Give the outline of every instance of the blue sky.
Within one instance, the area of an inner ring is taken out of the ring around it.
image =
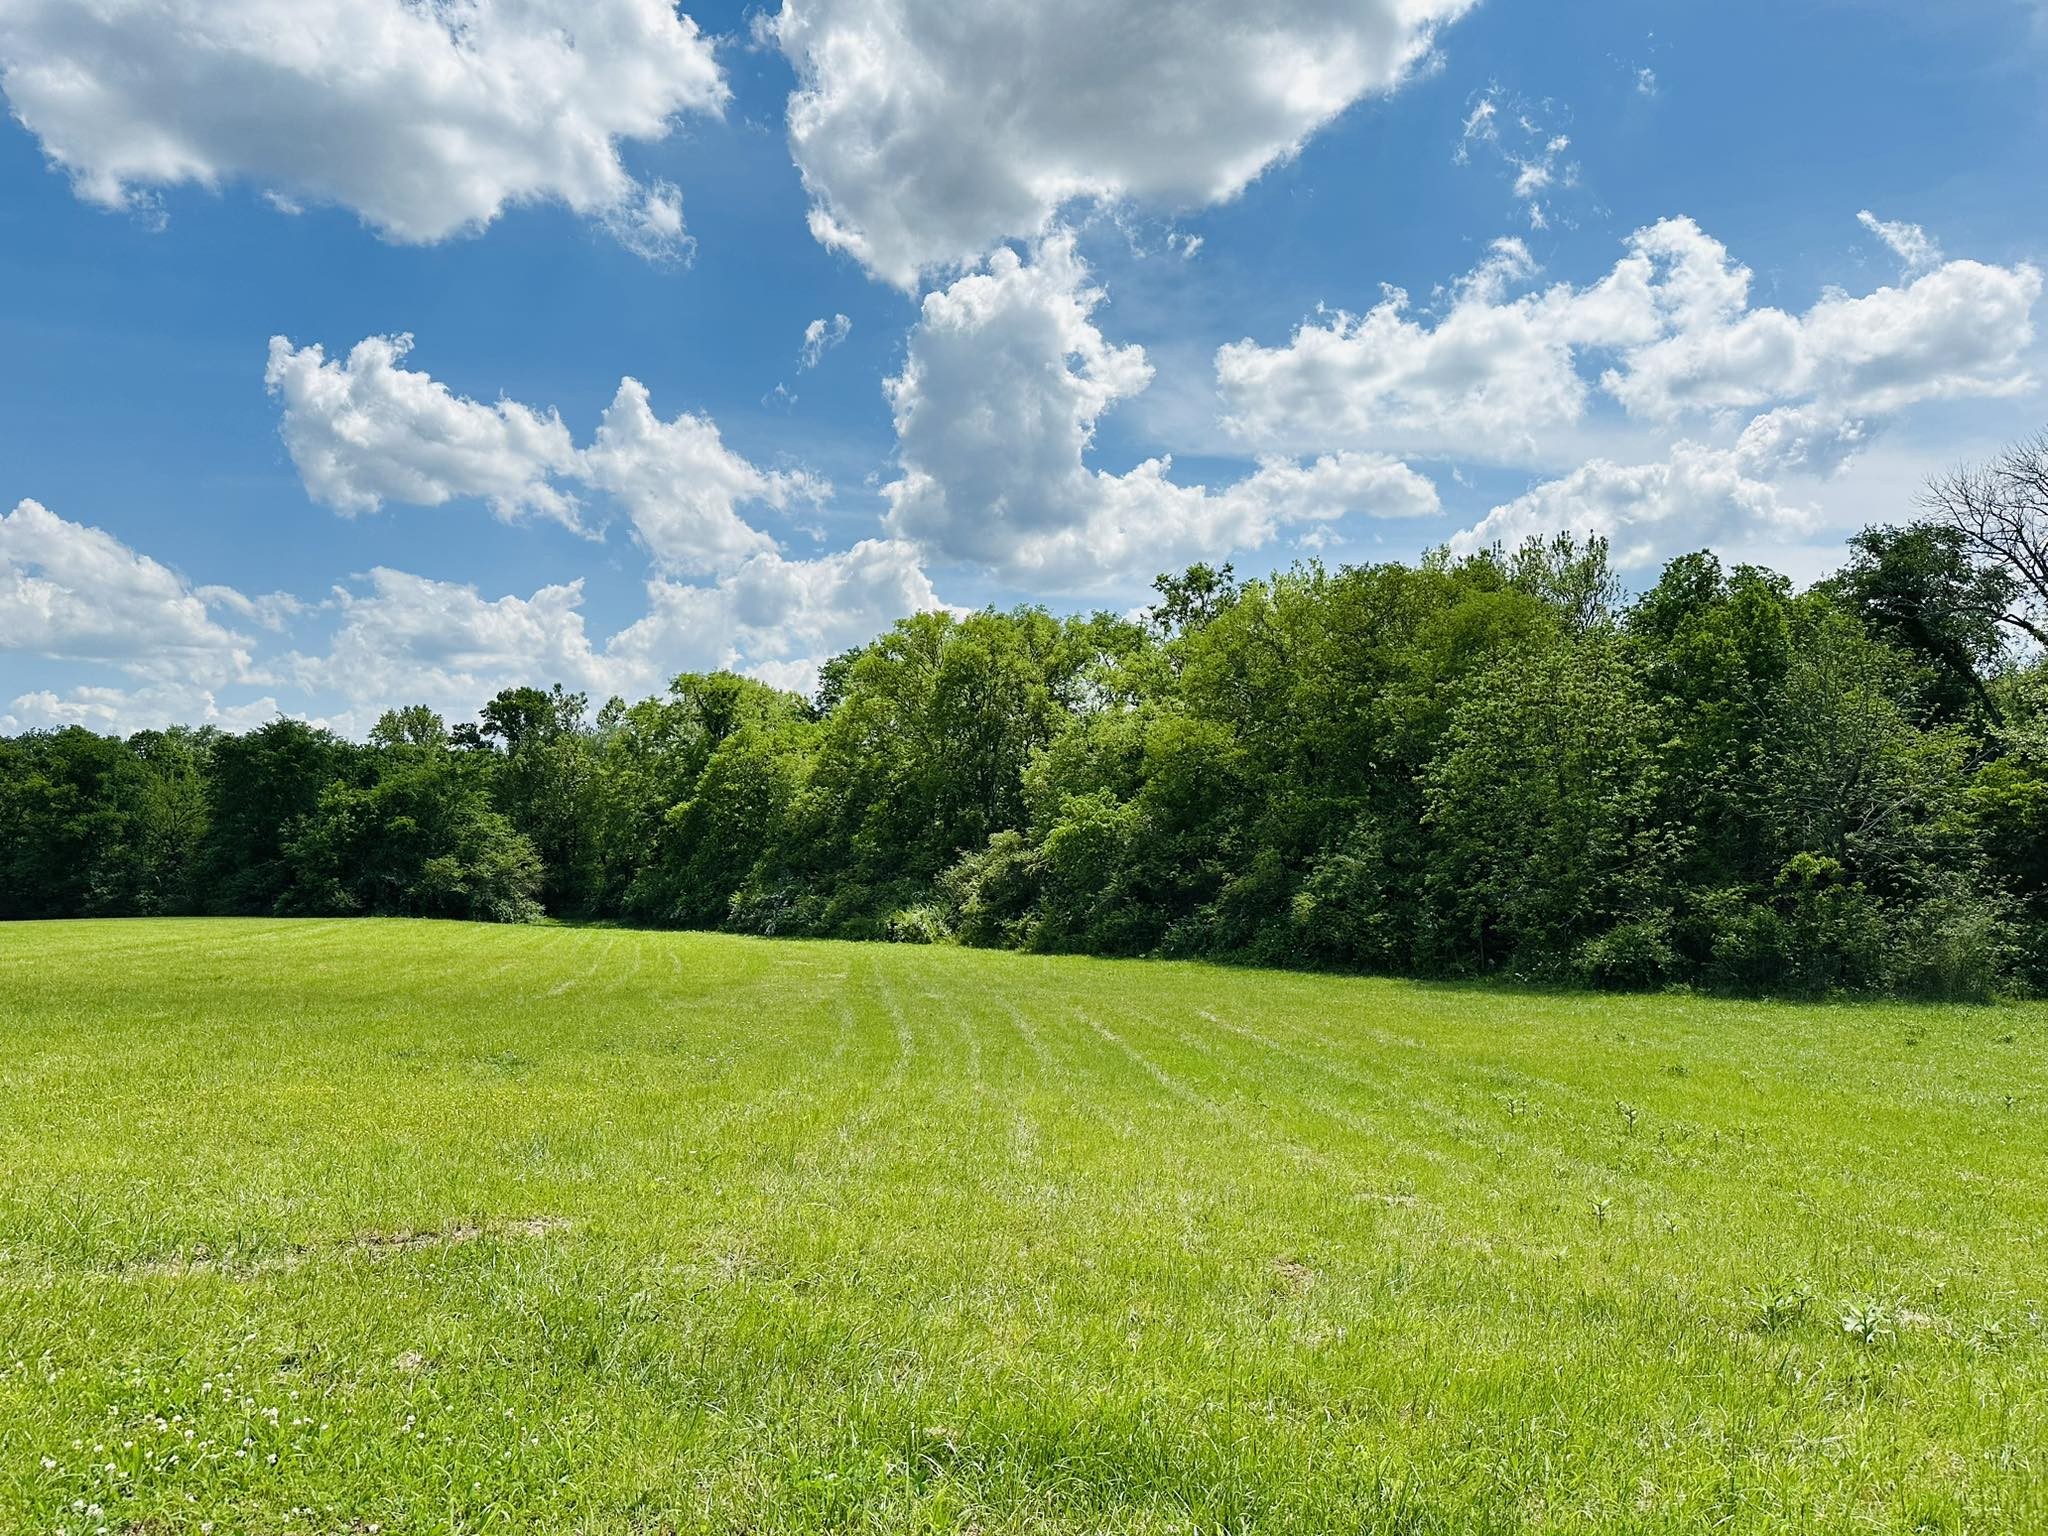
[[[1816,577],[1863,523],[1906,517],[1919,479],[2048,420],[2037,322],[2048,213],[2040,197],[2048,26],[2028,0],[1681,4],[1681,0],[1284,0],[1254,9],[1207,0],[1045,0],[961,10],[937,0],[810,0],[674,9],[662,0],[447,0],[438,13],[377,0],[14,0],[0,10],[0,354],[0,644],[0,729],[308,716],[360,733],[384,705],[420,700],[459,715],[513,680],[645,694],[678,669],[731,665],[804,687],[819,661],[916,606],[1040,600],[1059,610],[1133,606],[1157,571],[1205,557],[1259,573],[1300,559],[1388,559],[1566,527],[1608,533],[1635,580],[1700,545]]]

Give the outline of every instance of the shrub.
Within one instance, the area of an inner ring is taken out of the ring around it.
[[[985,849],[962,856],[939,880],[940,896],[951,914],[953,928],[959,942],[978,947],[1030,947],[1036,907],[1043,887],[1044,871],[1042,858],[1021,833],[1013,830],[994,835]]]
[[[1674,974],[1678,958],[1671,942],[1669,914],[1661,914],[1620,922],[1603,934],[1581,945],[1574,959],[1575,978],[1593,986],[1624,990],[1643,990],[1661,986]]]
[[[927,902],[899,909],[888,916],[884,923],[885,936],[891,943],[939,944],[953,942],[953,932],[944,910],[937,903]]]
[[[2018,952],[2013,928],[2005,913],[1987,897],[1959,888],[1942,892],[1911,906],[1895,921],[1888,953],[1893,958],[1888,979],[1891,989],[1904,995],[1951,1001],[1983,1002],[1991,999],[2010,975]]]
[[[1811,853],[1799,853],[1785,863],[1776,880],[1776,903],[1791,932],[1787,981],[1801,992],[1817,995],[1833,991],[1867,989],[1883,984],[1888,966],[1886,925],[1881,904],[1861,883],[1851,880],[1839,860]]]
[[[1290,916],[1299,949],[1310,959],[1329,964],[1363,968],[1396,968],[1404,961],[1407,944],[1394,906],[1405,882],[1390,868],[1385,835],[1376,817],[1361,816],[1342,839],[1319,856],[1290,902]]]
[[[807,935],[817,933],[823,902],[817,894],[793,881],[762,881],[750,878],[731,898],[726,926],[732,931],[767,937]]]
[[[1704,954],[1703,979],[1710,988],[1720,991],[1755,994],[1784,987],[1792,965],[1793,933],[1779,913],[1739,889],[1724,888],[1700,893],[1687,928],[1698,937]]]

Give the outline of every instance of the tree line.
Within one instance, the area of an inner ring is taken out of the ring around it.
[[[733,674],[681,675],[663,697],[602,705],[561,689],[511,688],[456,725],[419,706],[387,712],[362,744],[287,718],[241,735],[181,728],[111,739],[77,728],[0,739],[0,918],[149,914],[385,914],[524,922],[545,915],[764,934],[939,942],[1093,954],[1190,956],[1432,977],[1497,977],[1613,988],[1688,986],[1763,996],[1864,992],[1974,999],[2048,984],[2048,440],[1931,487],[1920,522],[1863,532],[1837,574],[1803,591],[1775,572],[1691,553],[1626,600],[1597,539],[1336,569],[1310,563],[1261,581],[1201,565],[1161,580],[1147,614],[1058,618],[1039,608],[914,616],[827,665],[809,700]]]

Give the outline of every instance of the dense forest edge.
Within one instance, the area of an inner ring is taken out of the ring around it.
[[[1204,566],[1162,578],[1146,615],[1057,618],[1040,608],[915,616],[827,665],[810,700],[732,674],[678,676],[665,697],[602,704],[560,689],[511,688],[453,727],[425,707],[393,708],[361,744],[282,717],[242,736],[185,727],[108,739],[78,727],[0,740],[0,916],[374,914],[521,921],[548,915],[751,933],[935,942],[1106,955],[1169,955],[1431,977],[1491,976],[1608,988],[1690,987],[1750,995],[1877,994],[1978,1000],[2048,988],[2048,436],[1929,487],[1918,522],[1862,532],[1836,574],[1803,591],[1775,572],[1691,553],[1627,601],[1599,539],[1330,570],[1310,563],[1260,582]]]

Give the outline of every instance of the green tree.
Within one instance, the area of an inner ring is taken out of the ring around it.
[[[588,695],[567,692],[558,684],[548,691],[525,687],[502,690],[481,710],[479,737],[497,747],[500,759],[491,784],[496,805],[541,856],[543,871],[542,902],[550,913],[590,915],[605,882],[599,840],[597,755],[587,721]]]
[[[354,781],[360,770],[361,751],[323,729],[282,717],[243,736],[223,736],[213,747],[207,779],[207,828],[200,855],[206,910],[226,914],[270,914],[280,909],[292,892],[295,873],[284,846],[298,820],[313,813],[329,784]]]
[[[134,810],[136,839],[141,859],[141,876],[136,892],[136,910],[143,915],[188,914],[202,909],[202,861],[209,824],[207,794],[212,752],[220,734],[211,728],[175,728],[140,733],[129,739],[128,748],[143,768]]]
[[[1664,969],[1662,928],[1668,917],[1681,834],[1660,816],[1662,723],[1617,637],[1600,635],[1510,655],[1470,680],[1458,700],[1438,754],[1425,771],[1425,811],[1433,862],[1426,885],[1436,926],[1432,948],[1439,965],[1557,976],[1576,966],[1603,966],[1621,928],[1647,959],[1633,980],[1651,980]]]
[[[141,832],[141,810],[147,779],[139,760],[120,742],[73,726],[57,732],[31,734],[10,743],[0,763],[0,913],[11,918],[130,914],[141,910],[149,876]]]
[[[282,907],[301,912],[447,917],[491,921],[525,921],[538,916],[542,870],[536,851],[491,804],[487,764],[472,754],[451,751],[439,718],[419,709],[386,715],[373,735],[377,743],[366,774],[358,781],[334,781],[323,790],[313,811],[293,822],[283,850],[294,876]]]
[[[1960,529],[1944,524],[1923,523],[1904,528],[1869,528],[1851,540],[1851,560],[1833,583],[1843,602],[1875,636],[1918,660],[1928,670],[1927,705],[1935,720],[1964,721],[1978,711],[1993,726],[2004,718],[1989,683],[2006,662],[2002,619],[2014,603],[2014,578],[2005,568],[1973,562]]]

